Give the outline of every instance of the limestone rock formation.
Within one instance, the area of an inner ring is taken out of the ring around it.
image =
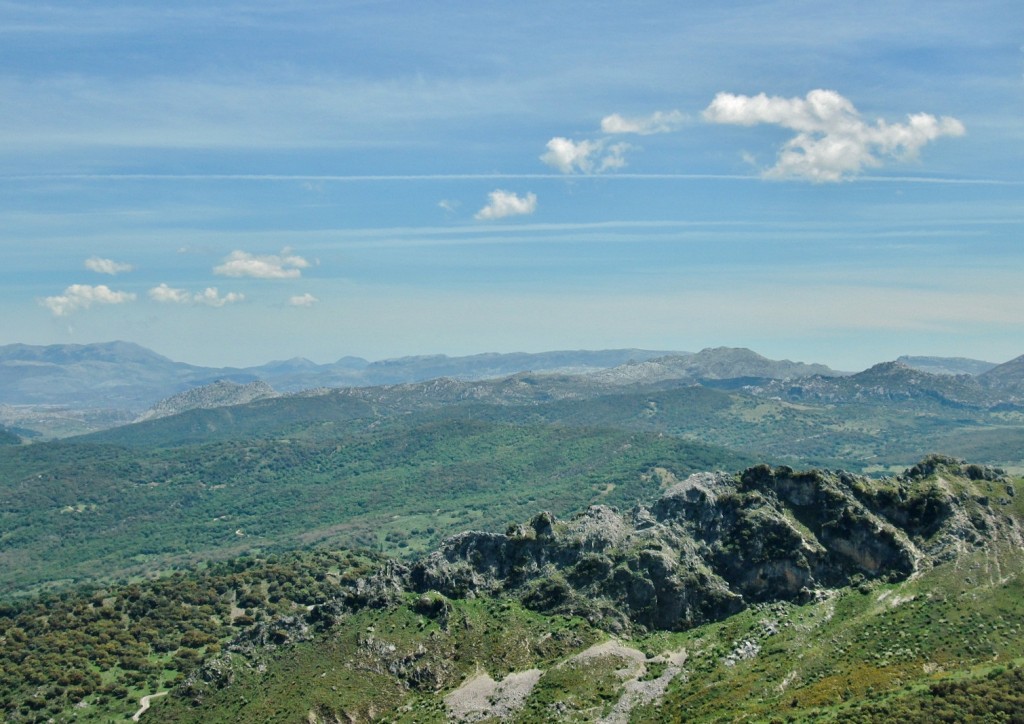
[[[955,553],[957,549],[1001,536],[1021,537],[1013,521],[961,483],[972,480],[1003,481],[1002,472],[935,455],[895,479],[878,480],[838,471],[795,471],[787,467],[756,466],[736,475],[700,473],[670,487],[654,505],[625,512],[596,505],[568,521],[558,521],[546,511],[504,533],[466,532],[446,540],[439,549],[410,567],[394,568],[386,579],[363,583],[359,600],[382,600],[378,592],[407,590],[456,598],[480,595],[512,595],[536,610],[577,614],[614,631],[632,628],[680,630],[721,619],[753,603],[809,600],[830,589],[867,579],[900,580]]]

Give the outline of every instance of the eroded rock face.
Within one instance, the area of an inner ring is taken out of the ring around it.
[[[674,485],[649,509],[640,507],[626,513],[598,505],[565,522],[543,513],[503,534],[468,532],[450,538],[436,551],[400,575],[402,589],[423,593],[434,591],[451,598],[486,594],[513,595],[537,610],[578,614],[615,631],[631,627],[678,630],[725,618],[753,602],[808,600],[823,590],[866,579],[900,580],[943,557],[951,542],[989,537],[1006,522],[984,512],[987,500],[968,500],[936,476],[944,470],[963,480],[1000,481],[996,471],[970,469],[954,460],[929,458],[896,480],[880,482],[842,472],[821,471],[797,472],[787,467],[757,466],[737,475],[702,472]]]

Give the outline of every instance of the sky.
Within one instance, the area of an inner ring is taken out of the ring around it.
[[[971,357],[999,363],[1024,354],[1024,10],[1020,0],[815,2],[398,2],[28,2],[0,0],[0,342],[40,345],[126,340],[194,365],[244,366],[301,356],[324,364],[352,354],[372,360],[408,355],[621,348],[691,351],[718,346],[748,347],[771,358],[818,362],[851,372],[904,354]]]

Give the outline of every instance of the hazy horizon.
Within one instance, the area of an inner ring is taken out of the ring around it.
[[[369,364],[405,359],[429,358],[433,357],[455,359],[478,356],[559,353],[594,353],[633,349],[642,352],[656,352],[668,354],[694,354],[714,348],[674,349],[652,349],[633,346],[627,347],[592,349],[577,348],[573,349],[549,349],[529,351],[519,349],[503,351],[484,350],[459,354],[449,354],[445,352],[431,352],[395,355],[391,357],[368,358],[357,355],[340,355],[336,357],[323,359],[312,359],[299,355],[281,355],[243,364],[230,364],[219,362],[212,354],[203,362],[178,357],[172,352],[168,353],[142,345],[138,345],[177,362],[200,367],[221,368],[248,368],[300,359],[319,365],[330,365],[346,359],[361,359]],[[819,359],[800,359],[784,355],[776,357],[764,354],[758,350],[743,346],[723,345],[727,349],[746,349],[769,359],[809,364],[822,364],[838,372],[857,372],[879,364],[895,361],[904,357],[916,358],[963,359],[997,365],[1011,361],[1020,355],[1004,360],[990,360],[968,357],[955,357],[921,354],[901,354],[891,358],[874,360],[858,368],[844,368]],[[52,345],[31,345],[40,347],[70,345],[138,344],[129,340],[108,340],[89,343],[56,343]]]
[[[377,360],[411,355],[628,348],[698,351],[709,346],[747,347],[763,355],[856,370],[907,354],[1008,361],[1024,353],[1024,203],[1021,28],[1024,7],[1007,0],[980,4],[881,2],[835,7],[780,0],[703,7],[659,2],[636,8],[589,2],[459,7],[408,4],[220,3],[139,4],[9,3],[0,8],[0,189],[2,343],[59,344],[125,339],[179,361],[211,366],[252,366],[298,356],[324,364],[348,355]]]

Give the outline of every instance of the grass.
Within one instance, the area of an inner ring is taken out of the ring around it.
[[[965,677],[973,681],[998,667],[1017,663],[1024,637],[1024,573],[1020,553],[1008,547],[998,551],[977,551],[955,564],[940,566],[906,582],[839,591],[827,600],[802,606],[775,604],[745,611],[723,622],[678,635],[657,634],[639,642],[650,651],[686,648],[690,653],[688,678],[675,679],[662,708],[648,707],[639,719],[659,720],[664,711],[685,711],[692,721],[714,721],[743,714],[753,718],[844,719],[842,712],[921,690],[933,684]],[[762,646],[757,656],[727,665],[728,653],[744,640],[755,640]]]

